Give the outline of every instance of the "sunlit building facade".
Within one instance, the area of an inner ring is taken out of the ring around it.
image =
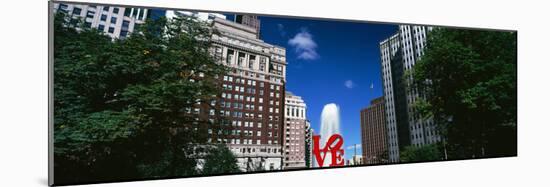
[[[283,169],[300,168],[306,167],[306,130],[309,124],[306,117],[306,104],[303,99],[299,96],[297,96],[290,92],[286,92],[285,101],[285,119],[283,147],[284,156],[283,165]]]
[[[414,77],[406,72],[411,70],[415,64],[423,55],[427,40],[427,34],[434,28],[426,26],[400,25],[397,33],[389,38],[380,43],[382,78],[384,94],[389,158],[389,162],[399,162],[399,152],[407,146],[420,146],[437,142],[441,140],[435,127],[432,120],[423,120],[414,110],[413,105],[421,95],[416,89],[412,89],[409,84]]]
[[[89,4],[56,3],[53,3],[53,7],[54,13],[62,12],[69,16],[71,20],[70,21],[75,23],[79,20],[83,21],[83,27],[94,28],[104,33],[113,38],[120,38],[122,39],[128,37],[130,33],[137,29],[139,25],[145,23],[145,20],[150,16],[151,12],[149,9],[141,8],[133,8],[118,6],[97,5]]]

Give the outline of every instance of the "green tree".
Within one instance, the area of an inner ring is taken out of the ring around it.
[[[438,124],[443,135],[446,148],[450,159],[516,155],[517,147],[516,125],[517,121],[517,63],[516,32],[508,32],[436,28],[429,35],[425,53],[413,68],[414,82],[413,87],[419,90],[422,95],[415,105],[417,111],[425,118],[431,118]]]
[[[237,164],[237,160],[234,154],[223,144],[220,144],[215,147],[209,149],[211,149],[207,155],[204,160],[204,165],[201,174],[207,175],[222,174],[241,172]]]
[[[60,13],[55,16],[54,25],[54,155],[55,179],[57,184],[143,178],[180,176],[196,174],[196,161],[193,157],[195,144],[206,143],[207,126],[215,130],[224,128],[219,124],[222,119],[216,119],[213,124],[209,121],[195,120],[199,114],[188,113],[192,107],[200,106],[204,109],[214,108],[211,104],[221,92],[218,77],[228,72],[223,65],[216,64],[209,52],[211,35],[214,31],[205,23],[189,18],[149,20],[126,39],[112,39],[99,31],[81,26],[64,14]]]
[[[438,144],[428,144],[430,145],[425,145],[420,147],[414,146],[407,146],[404,150],[400,152],[400,161],[403,162],[417,162],[442,160],[443,156],[440,150],[437,145]]]

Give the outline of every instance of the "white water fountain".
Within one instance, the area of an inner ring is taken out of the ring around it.
[[[336,104],[332,103],[325,105],[322,111],[321,116],[320,137],[321,135],[320,142],[320,148],[325,147],[325,144],[330,137],[334,134],[340,134],[341,136],[340,129],[340,117],[339,108]],[[332,158],[331,154],[327,154],[322,165],[322,167],[327,167],[330,165]],[[314,165],[314,166],[319,167],[316,161],[315,160]]]

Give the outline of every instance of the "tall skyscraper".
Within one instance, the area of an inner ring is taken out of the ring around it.
[[[434,143],[440,141],[440,137],[437,132],[432,119],[424,120],[418,115],[412,105],[423,95],[418,90],[414,89],[406,89],[406,96],[407,109],[410,115],[408,115],[411,145],[418,146]],[[434,28],[425,26],[418,26],[402,25],[400,28],[401,37],[402,41],[411,41],[409,42],[403,42],[403,46],[404,66],[406,71],[412,69],[418,60],[420,60],[424,52],[427,40],[427,34]],[[409,80],[405,85],[409,88],[411,86],[406,84],[414,79],[410,73],[408,77],[404,77]]]
[[[257,33],[260,33],[260,21],[257,16],[253,15],[249,15],[237,14],[235,16],[235,20],[233,20],[237,23],[239,23],[253,28],[256,29]],[[258,39],[259,37],[261,35],[258,35]]]
[[[283,162],[284,164],[283,168],[287,169],[294,168],[302,168],[306,167],[305,157],[306,155],[306,128],[309,123],[306,117],[306,104],[299,95],[297,96],[290,92],[286,92],[285,101],[285,116],[284,137],[283,144],[284,158]]]
[[[60,3],[54,3],[54,12],[62,12],[70,16],[72,22],[76,21],[81,18],[84,22],[84,27],[95,28],[105,33],[113,38],[125,38],[141,24],[143,24],[150,14],[150,10],[143,8],[131,8],[119,6],[96,5]]]
[[[380,97],[372,100],[370,106],[360,111],[361,134],[362,144],[362,156],[365,164],[377,164],[384,163],[387,159],[388,155],[387,144],[387,133],[385,116],[384,103],[384,97]]]
[[[283,155],[282,147],[283,141],[285,94],[286,70],[285,48],[266,43],[258,39],[258,32],[253,28],[214,16],[212,20],[213,28],[219,31],[212,36],[213,45],[211,51],[212,55],[222,64],[230,68],[230,73],[221,77],[223,92],[218,103],[219,109],[218,114],[227,119],[230,133],[224,136],[221,131],[210,134],[212,143],[226,143],[237,157],[241,169],[246,171],[282,169]],[[209,111],[215,115],[216,111]]]
[[[406,72],[411,69],[424,53],[423,51],[426,44],[427,35],[432,29],[432,27],[407,25],[400,25],[397,33],[384,41],[380,42],[380,46],[382,65],[382,72],[386,117],[386,121],[388,137],[388,150],[390,162],[399,162],[399,152],[405,147],[410,145],[419,146],[434,143],[440,141],[440,137],[437,132],[432,120],[423,120],[414,111],[413,105],[421,95],[417,90],[411,89],[409,83],[414,77]]]

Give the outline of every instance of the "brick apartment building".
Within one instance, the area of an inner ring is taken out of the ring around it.
[[[282,145],[283,141],[283,127],[285,99],[285,81],[286,69],[285,48],[266,43],[259,39],[257,29],[221,18],[217,17],[212,19],[213,26],[219,33],[212,36],[213,45],[211,52],[220,63],[230,68],[230,73],[222,77],[223,92],[218,103],[219,109],[218,114],[228,120],[230,133],[222,138],[211,139],[211,143],[226,143],[233,152],[237,156],[241,169],[245,171],[282,169],[283,157]],[[218,137],[212,133],[211,137]]]

